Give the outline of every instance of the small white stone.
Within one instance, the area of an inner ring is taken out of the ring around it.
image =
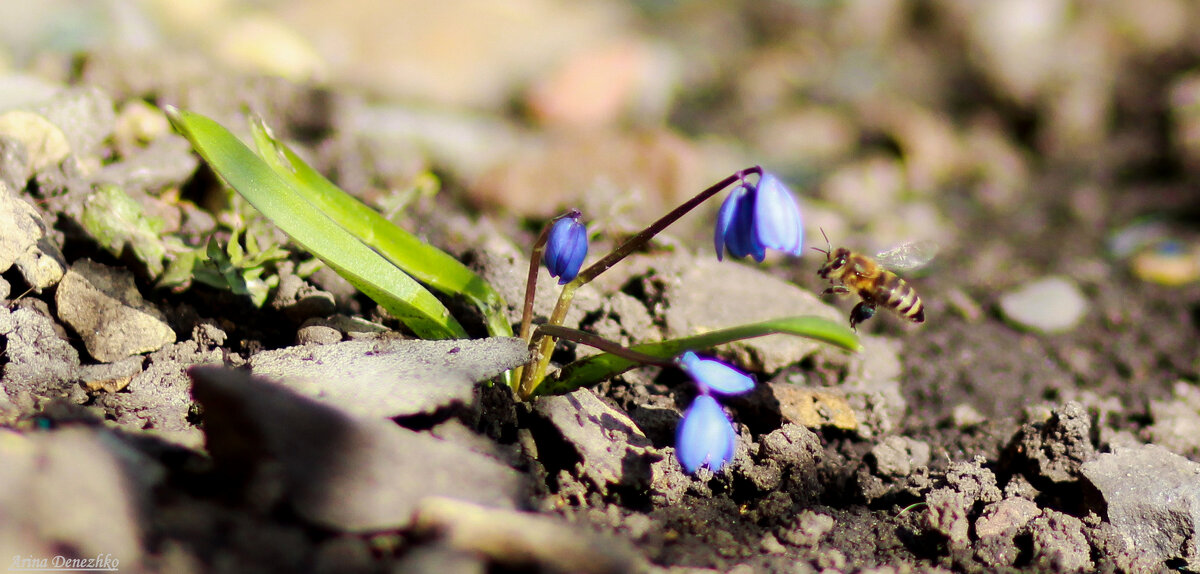
[[[1087,311],[1087,300],[1075,282],[1065,277],[1051,276],[1030,282],[1000,297],[1000,308],[1005,318],[1019,327],[1047,333],[1057,333],[1069,331],[1077,325]]]

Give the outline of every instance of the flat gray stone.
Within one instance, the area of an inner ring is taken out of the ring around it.
[[[1136,548],[1159,560],[1184,559],[1191,570],[1200,567],[1200,537],[1196,534],[1200,521],[1200,465],[1156,445],[1143,445],[1130,448],[1115,447],[1113,452],[1098,455],[1095,459],[1082,465],[1082,475],[1099,493],[1101,500],[1092,502],[1093,509],[1102,514],[1121,534],[1129,548]]]
[[[73,264],[56,291],[56,301],[59,317],[78,333],[90,355],[99,362],[113,362],[133,355],[155,351],[176,341],[176,336],[161,312],[143,300],[134,283],[133,276],[127,271],[106,266],[84,258]]]
[[[286,348],[258,353],[250,359],[253,374],[273,379],[299,393],[328,402],[357,415],[379,418],[388,418],[426,413],[454,403],[473,404],[476,383],[492,378],[527,361],[529,353],[524,342],[516,338],[488,338],[469,340],[449,340],[383,339]]]
[[[339,407],[299,395],[285,387],[241,371],[218,367],[196,367],[189,371],[193,379],[193,395],[203,407],[206,445],[219,471],[269,482],[250,486],[247,491],[264,497],[276,492],[300,516],[314,524],[339,531],[356,532],[403,529],[412,524],[415,512],[428,497],[447,497],[489,507],[512,508],[523,489],[522,477],[508,466],[462,446],[403,428],[390,421],[357,416]]]
[[[652,447],[650,441],[627,415],[600,400],[591,389],[583,388],[571,393],[539,398],[534,407],[535,413],[550,423],[564,441],[575,449],[579,457],[572,474],[578,477],[585,477],[602,492],[614,486],[644,491],[652,481],[651,463],[661,457],[651,454]]]
[[[678,338],[734,326],[790,316],[813,315],[841,322],[848,320],[841,312],[820,300],[815,294],[765,272],[734,261],[719,262],[712,258],[680,255],[658,269],[665,280],[664,298],[667,302],[665,316],[666,338]],[[738,341],[730,346],[739,352],[739,364],[750,370],[772,373],[830,347],[810,339],[785,335],[776,335]]]

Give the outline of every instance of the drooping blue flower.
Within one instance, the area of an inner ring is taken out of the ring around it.
[[[719,361],[711,359],[701,359],[693,352],[687,351],[678,360],[682,369],[689,374],[704,394],[714,393],[719,395],[730,396],[746,393],[753,389],[755,382],[753,378]]]
[[[588,239],[586,226],[579,221],[579,214],[577,213],[561,218],[554,223],[549,233],[545,250],[543,260],[552,277],[558,277],[558,285],[563,285],[575,279],[588,252]]]
[[[718,402],[710,395],[700,394],[685,413],[677,430],[676,441],[676,454],[680,463],[687,472],[693,474],[703,466],[710,468],[713,472],[717,472],[732,459],[735,445],[735,431],[731,422]]]
[[[715,473],[733,458],[736,434],[731,422],[718,402],[715,396],[729,396],[746,393],[753,389],[755,382],[753,378],[717,360],[700,358],[690,350],[676,359],[676,364],[693,379],[699,391],[698,395],[685,413],[677,430],[676,455],[682,466],[690,473],[694,473],[702,466],[707,466]]]
[[[794,196],[777,177],[769,173],[763,173],[755,185],[744,183],[732,191],[720,208],[714,235],[714,242],[718,258],[722,259],[725,251],[738,258],[749,256],[760,262],[765,258],[765,249],[773,249],[797,256],[802,252],[803,226],[799,207]]]

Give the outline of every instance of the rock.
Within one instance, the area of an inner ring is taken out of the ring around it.
[[[666,334],[667,338],[677,338],[748,323],[791,316],[814,315],[840,321],[845,320],[840,312],[824,303],[813,293],[755,268],[732,261],[719,262],[712,258],[681,254],[657,266],[658,274],[666,286],[664,290]],[[748,370],[772,373],[821,351],[829,349],[828,345],[804,338],[788,336],[771,336],[743,340],[729,345],[738,353],[738,363]]]
[[[488,339],[430,341],[420,340],[381,339],[373,341],[345,341],[326,345],[288,348],[263,352],[250,357],[251,369],[255,375],[276,379],[283,386],[362,416],[384,418],[425,414],[454,403],[474,405],[475,384],[496,376],[527,361],[529,352],[524,342],[516,338],[486,338]]]
[[[112,99],[103,91],[95,87],[80,87],[68,89],[58,93],[51,99],[32,105],[29,109],[59,128],[69,146],[70,153],[79,158],[98,159],[101,154],[101,146],[114,133],[116,115]]]
[[[1174,384],[1171,397],[1166,400],[1151,400],[1149,407],[1152,423],[1147,430],[1149,437],[1153,443],[1181,455],[1192,457],[1200,456],[1200,392],[1194,385],[1181,381]]]
[[[1200,464],[1188,460],[1157,445],[1143,445],[1129,448],[1114,447],[1113,452],[1101,454],[1082,465],[1081,472],[1085,481],[1099,495],[1088,501],[1091,509],[1103,515],[1120,533],[1129,549],[1137,549],[1160,561],[1183,559],[1191,570],[1200,567],[1200,482]]]
[[[985,507],[975,522],[975,530],[976,536],[982,539],[988,537],[1014,534],[1036,517],[1041,514],[1041,510],[1034,501],[1023,498],[1013,497],[989,504]]]
[[[82,366],[79,371],[79,378],[84,388],[90,392],[103,392],[114,393],[125,389],[130,383],[134,376],[142,372],[142,357],[134,356],[113,363]]]
[[[815,429],[829,426],[843,430],[852,431],[859,425],[853,409],[842,395],[834,390],[825,390],[803,387],[788,383],[768,383],[770,391],[778,402],[780,413],[786,421]]]
[[[63,554],[87,558],[100,557],[117,561],[121,570],[138,571],[142,556],[143,512],[147,497],[159,467],[122,443],[107,431],[79,426],[57,431],[22,435],[3,428],[0,432],[0,503],[0,551],[6,557],[50,558]]]
[[[1059,485],[1073,482],[1079,479],[1080,466],[1095,457],[1095,448],[1091,442],[1091,419],[1080,403],[1072,401],[1053,411],[1048,421],[1023,425],[1001,455],[1001,467],[1011,471],[1024,473],[1029,480],[1037,486],[1039,481]]]
[[[274,492],[304,520],[324,528],[352,532],[405,529],[413,524],[415,513],[428,497],[443,496],[491,507],[512,508],[522,488],[522,477],[509,467],[467,449],[399,426],[390,421],[360,417],[329,403],[319,402],[245,372],[216,367],[191,368],[194,398],[203,406],[206,445],[218,469],[246,481],[246,494],[266,498],[255,502],[269,506]]]
[[[66,268],[65,260],[59,249],[49,238],[49,229],[39,213],[30,205],[16,196],[4,183],[0,183],[0,272],[5,272],[15,264],[28,284],[40,290],[55,284],[62,278]]]
[[[185,371],[192,366],[224,363],[225,355],[220,346],[225,341],[225,333],[215,326],[202,324],[194,327],[192,339],[164,347],[145,358],[146,367],[142,370],[143,357],[132,357],[126,361],[136,361],[138,369],[123,392],[101,394],[94,397],[94,404],[106,410],[106,415],[122,427],[133,432],[147,432],[167,441],[197,450],[203,446],[203,433],[189,418],[195,406],[190,395],[191,383]]]
[[[549,441],[563,441],[573,448],[577,457],[571,470],[573,476],[585,478],[603,494],[615,487],[626,492],[642,494],[652,482],[651,463],[660,458],[653,451],[650,441],[625,413],[610,406],[601,400],[589,388],[582,388],[571,393],[541,398],[534,405],[534,413],[553,428],[552,432],[559,435],[535,434],[540,453]]]
[[[91,356],[101,362],[111,362],[133,355],[154,351],[175,341],[175,333],[167,323],[163,314],[145,301],[137,290],[132,275],[127,271],[106,266],[84,258],[73,264],[56,292],[56,301],[59,317],[79,334]]]
[[[434,497],[421,502],[417,510],[414,527],[418,536],[436,537],[452,549],[482,555],[507,569],[605,574],[613,574],[640,571],[646,566],[634,548],[623,540],[564,523],[561,519],[512,510],[488,508],[459,500]]]
[[[344,339],[341,332],[335,328],[323,324],[315,323],[310,319],[301,328],[297,330],[296,341],[299,346],[314,345],[326,345],[340,342]]]
[[[333,294],[317,289],[300,277],[292,273],[280,273],[280,282],[270,303],[271,308],[280,311],[294,323],[299,324],[311,318],[321,318],[331,316],[337,308]]]
[[[1080,519],[1051,509],[1046,509],[1028,525],[1033,545],[1033,564],[1042,565],[1055,572],[1078,572],[1093,571],[1094,566],[1091,556],[1091,548],[1083,531],[1084,525]]]
[[[819,471],[824,452],[820,437],[812,431],[802,426],[794,424],[786,424],[762,437],[759,455],[767,464],[779,467],[780,482],[787,486],[790,492],[807,494],[815,502],[824,490]],[[740,471],[741,467],[735,467],[735,471]]]
[[[835,527],[835,519],[827,514],[820,514],[810,510],[804,510],[795,520],[791,527],[781,532],[779,536],[780,540],[799,547],[814,547]]]
[[[949,539],[951,543],[957,545],[967,543],[972,511],[976,504],[996,502],[1002,498],[996,483],[995,475],[982,465],[986,462],[982,457],[977,457],[974,461],[951,463],[944,476],[944,486],[932,489],[926,497],[926,515],[929,526]]]
[[[130,156],[121,161],[104,166],[89,179],[95,184],[113,184],[130,193],[153,193],[188,180],[197,168],[198,162],[196,155],[192,153],[190,144],[181,137],[164,137],[155,140],[144,148],[139,148]],[[158,117],[165,118],[162,113],[158,111]]]
[[[927,466],[930,461],[930,448],[927,443],[906,437],[896,436],[890,436],[871,449],[869,456],[878,475],[889,477],[904,477],[909,475],[915,468]]]
[[[1070,331],[1081,321],[1088,308],[1087,300],[1075,282],[1069,278],[1058,276],[1051,276],[1025,284],[1002,295],[999,302],[1001,311],[1007,320],[1024,329],[1048,333],[1058,333]]]
[[[70,152],[70,145],[63,131],[43,116],[27,110],[11,110],[0,114],[0,135],[10,141],[19,143],[23,152],[24,165],[20,171],[30,174],[44,170],[62,162]],[[26,181],[14,181],[10,182],[23,187]]]
[[[8,307],[0,307],[0,334],[5,340],[3,375],[0,386],[11,401],[24,410],[32,410],[35,397],[66,397],[72,402],[81,403],[87,401],[87,396],[74,382],[78,375],[80,360],[77,351],[66,339],[66,334],[50,317],[45,304],[36,298],[30,300],[10,311]]]

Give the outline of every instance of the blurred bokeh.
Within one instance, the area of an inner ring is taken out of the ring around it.
[[[454,1],[372,0],[333,3],[316,0],[48,0],[34,4],[9,0],[0,5],[0,70],[50,81],[69,81],[81,54],[136,54],[162,61],[142,71],[149,86],[153,75],[184,70],[280,77],[355,95],[359,104],[340,116],[336,130],[377,146],[376,165],[431,165],[450,176],[473,202],[539,218],[576,205],[600,221],[639,223],[737,168],[759,162],[785,176],[805,200],[809,241],[819,241],[818,226],[835,238],[868,234],[860,248],[881,248],[901,240],[930,239],[953,245],[963,213],[1005,215],[1042,202],[1035,194],[1057,194],[1073,217],[1107,226],[1115,208],[1128,206],[1118,188],[1131,182],[1189,181],[1200,164],[1200,76],[1192,68],[1200,55],[1200,5],[1189,1],[1093,2],[1062,0],[955,1],[843,0],[572,2],[565,0]],[[1179,190],[1157,195],[1148,208],[1170,208],[1195,196]],[[1031,229],[1047,223],[1035,213],[1026,218]]]

